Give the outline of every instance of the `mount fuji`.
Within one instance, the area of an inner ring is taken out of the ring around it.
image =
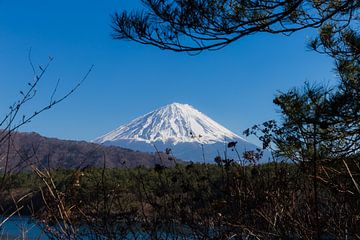
[[[258,147],[229,130],[188,104],[172,103],[144,115],[133,120],[129,123],[121,126],[114,130],[94,140],[93,142],[106,145],[114,145],[145,152],[150,152],[163,151],[167,148],[171,149],[174,156],[179,159],[197,162],[212,162],[216,156],[223,156],[226,154],[227,157],[237,159],[237,155],[227,147],[227,143],[232,142],[237,142],[237,150],[240,154],[245,151],[254,150]]]

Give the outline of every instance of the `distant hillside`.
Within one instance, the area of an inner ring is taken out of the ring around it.
[[[103,146],[98,144],[81,141],[70,141],[44,137],[36,133],[14,133],[11,138],[9,155],[9,167],[13,169],[22,170],[28,169],[31,163],[41,168],[63,168],[65,169],[81,167],[103,167],[105,162],[106,168],[125,168],[123,167],[133,168],[138,166],[153,167],[157,164],[163,163],[166,166],[174,165],[173,161],[169,160],[167,154],[161,154],[161,160],[158,154],[144,153],[114,146]],[[0,169],[2,170],[5,166],[7,144],[3,144],[0,149]]]

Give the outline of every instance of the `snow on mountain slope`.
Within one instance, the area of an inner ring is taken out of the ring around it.
[[[111,142],[121,140],[128,140],[143,141],[147,143],[159,142],[176,144],[181,143],[197,142],[204,144],[212,144],[212,143],[228,141],[234,139],[242,139],[239,136],[217,123],[188,104],[173,103],[160,108],[145,115],[137,118],[125,125],[123,125],[116,129],[94,140],[98,143]]]
[[[163,151],[167,148],[172,149],[172,152],[176,158],[184,160],[191,160],[197,162],[213,162],[214,158],[219,155],[236,159],[239,157],[227,147],[227,143],[231,141],[238,141],[237,148],[240,153],[242,152],[256,149],[255,145],[248,142],[239,136],[214,121],[188,104],[172,103],[135,119],[129,123],[122,126],[94,140],[94,142],[106,145],[114,145],[145,152]]]

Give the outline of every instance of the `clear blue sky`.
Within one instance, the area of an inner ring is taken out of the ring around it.
[[[116,41],[111,39],[110,14],[117,10],[130,9],[136,5],[136,0],[109,0],[105,1],[93,0],[64,0],[60,1],[38,0],[0,0],[0,81],[1,85],[0,106],[0,115],[4,114],[9,106],[32,77],[27,57],[29,49],[32,48],[32,57],[35,64],[45,63],[49,54],[55,58],[34,102],[25,110],[30,111],[47,102],[57,78],[61,78],[59,93],[64,92],[77,82],[93,63],[95,68],[88,79],[75,94],[60,105],[44,114],[22,129],[22,131],[35,131],[47,136],[65,139],[77,139],[90,140],[140,115],[172,102],[178,102],[190,104],[233,131],[239,134],[246,128],[269,119],[279,119],[278,114],[272,100],[277,91],[285,91],[292,87],[302,86],[305,81],[333,83],[335,78],[331,59],[307,50],[306,43],[315,32],[306,30],[288,37],[278,35],[258,34],[247,37],[220,51],[204,52],[199,56],[163,51],[156,48],[125,41]]]

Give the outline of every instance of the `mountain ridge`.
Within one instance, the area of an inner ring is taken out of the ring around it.
[[[13,132],[11,136],[11,145],[9,149],[8,163],[3,155],[0,155],[0,170],[4,169],[6,165],[8,169],[12,169],[16,171],[29,170],[31,165],[41,168],[64,169],[69,169],[81,167],[94,167],[101,168],[105,166],[107,168],[132,168],[142,166],[151,168],[158,164],[169,166],[175,165],[172,161],[163,161],[159,158],[167,159],[167,155],[162,153],[150,154],[137,151],[116,146],[105,146],[84,141],[66,140],[45,137],[33,132],[27,133]],[[0,146],[0,153],[6,153],[8,147],[6,143],[5,145]],[[183,163],[178,160],[177,163]]]

